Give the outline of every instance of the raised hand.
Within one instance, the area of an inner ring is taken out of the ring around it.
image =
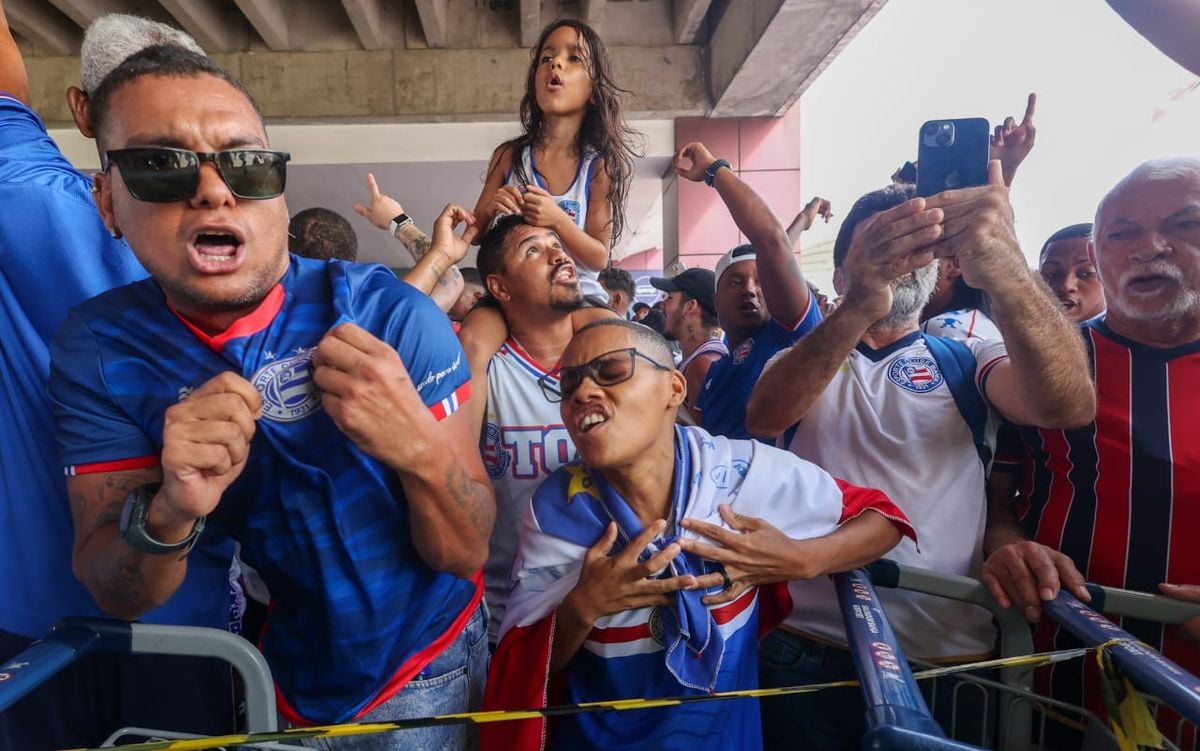
[[[521,215],[524,197],[519,189],[512,185],[503,185],[496,192],[488,206],[488,210],[492,217],[500,214],[513,215]]]
[[[441,253],[451,265],[461,262],[466,255],[479,230],[475,217],[469,210],[457,205],[448,204],[435,221],[430,247],[430,251]],[[464,222],[466,226],[461,236],[455,235],[455,229]]]
[[[354,211],[380,229],[389,230],[393,219],[404,212],[402,205],[397,201],[389,196],[381,193],[373,174],[368,173],[367,182],[369,194],[369,205],[355,204]]]
[[[815,222],[818,217],[821,217],[827,224],[833,216],[831,209],[831,204],[829,200],[818,196],[811,199],[801,212],[801,215],[806,219],[805,229],[810,228]]]
[[[436,448],[430,440],[438,435],[439,425],[422,400],[397,352],[390,346],[355,324],[343,323],[327,333],[318,345],[312,361],[314,381],[321,390],[322,405],[339,429],[363,451],[398,471],[410,471],[424,460]]]
[[[1015,233],[1013,215],[1008,189],[1003,182],[1002,169],[998,160],[989,163],[988,183],[983,186],[946,191],[927,199],[927,206],[940,208],[944,216],[943,222],[944,234],[934,250],[938,257],[956,256],[963,280],[970,286],[994,294],[1003,286],[1028,275],[1028,265],[1020,250]]]
[[[989,159],[1001,161],[1004,181],[1005,186],[1011,186],[1017,169],[1034,147],[1036,136],[1036,130],[1033,121],[1037,98],[1036,93],[1030,93],[1023,119],[1019,124],[1012,116],[1007,117],[1002,124],[996,126],[990,140]]]
[[[638,563],[638,556],[654,538],[660,534],[667,524],[664,520],[657,520],[629,542],[622,551],[613,555],[611,551],[617,538],[617,524],[610,523],[599,541],[587,551],[578,583],[563,603],[563,607],[569,608],[581,622],[591,625],[601,617],[628,610],[670,604],[670,595],[679,590],[696,588],[697,578],[689,575],[662,579],[649,578],[665,568],[681,551],[679,543],[672,543],[642,563]]]
[[[165,525],[186,526],[215,509],[225,491],[243,472],[262,407],[261,396],[249,381],[232,372],[224,372],[195,389],[185,400],[170,407],[164,417],[162,462],[163,481],[158,510]]]
[[[700,141],[687,144],[681,148],[674,158],[673,162],[678,175],[694,182],[700,182],[704,180],[706,171],[716,159]]]
[[[859,226],[852,241],[843,265],[846,288],[841,304],[857,306],[877,320],[890,312],[892,304],[892,282],[933,261],[933,244],[942,237],[943,211],[928,207],[927,199],[916,198],[871,217]]]

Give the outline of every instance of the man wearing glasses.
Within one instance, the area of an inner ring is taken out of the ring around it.
[[[122,233],[152,278],[102,295],[73,310],[54,343],[50,389],[75,522],[74,570],[106,613],[130,619],[172,596],[187,568],[187,553],[199,536],[239,539],[244,559],[262,574],[275,600],[261,646],[277,680],[283,713],[294,722],[336,722],[467,710],[481,690],[486,657],[480,573],[494,512],[492,496],[466,415],[455,411],[469,397],[469,371],[448,322],[427,297],[402,284],[382,267],[300,259],[287,254],[286,154],[271,151],[255,104],[237,80],[207,59],[174,46],[145,49],[119,66],[92,95],[91,113],[106,165],[96,180],[100,213],[111,232]],[[469,742],[466,730],[437,728],[389,738],[422,747],[463,747]],[[451,205],[438,219],[434,243],[464,242],[451,231],[468,213]]]
[[[614,318],[588,323],[571,340],[547,396],[561,400],[561,417],[581,457],[555,471],[535,493],[524,518],[500,645],[494,656],[486,706],[496,709],[626,698],[689,695],[757,687],[757,642],[761,618],[768,628],[790,609],[786,588],[756,586],[850,569],[875,559],[912,530],[903,515],[881,492],[842,484],[817,467],[763,443],[712,436],[700,428],[675,427],[675,415],[686,394],[686,380],[673,366],[666,340],[643,325]],[[762,747],[756,700],[725,703],[705,702],[613,716],[604,712],[559,718],[550,736],[542,720],[494,724],[483,731],[488,748],[536,748],[567,749],[641,748],[753,749]],[[743,537],[771,541],[755,559],[729,558]],[[725,545],[723,552],[697,539],[702,535]],[[724,567],[711,561],[714,554],[730,560]]]

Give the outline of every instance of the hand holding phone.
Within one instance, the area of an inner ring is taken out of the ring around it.
[[[987,120],[983,118],[928,120],[920,129],[916,180],[918,196],[927,197],[949,190],[980,186],[987,183],[990,140],[990,130]]]

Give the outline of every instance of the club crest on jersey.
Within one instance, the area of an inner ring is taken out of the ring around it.
[[[563,210],[572,221],[577,223],[581,208],[579,201],[569,200],[562,200],[558,202],[559,207]]]
[[[484,427],[481,439],[481,453],[487,474],[493,479],[497,479],[503,476],[511,462],[511,453],[504,448],[500,429],[496,424],[487,423]]]
[[[943,377],[935,361],[929,357],[900,357],[890,366],[888,374],[890,380],[901,387],[915,393],[924,393],[934,390],[943,383]]]
[[[311,361],[315,348],[298,348],[295,355],[273,361],[259,369],[250,381],[262,396],[264,417],[281,422],[290,422],[302,419],[321,408],[320,397],[312,377]]]
[[[734,351],[732,355],[732,364],[739,365],[745,362],[753,348],[754,340],[751,338],[739,345]]]

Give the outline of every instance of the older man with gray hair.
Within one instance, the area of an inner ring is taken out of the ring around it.
[[[50,341],[71,307],[101,292],[146,276],[123,242],[108,235],[90,196],[91,180],[68,162],[31,108],[26,68],[4,17],[0,1],[0,309],[0,411],[9,427],[0,433],[0,567],[6,606],[0,610],[0,662],[18,653],[63,616],[99,616],[91,597],[72,574],[72,523],[46,393]],[[23,749],[98,745],[112,730],[125,725],[157,726],[196,732],[219,732],[231,729],[230,676],[215,665],[178,658],[119,658],[101,655],[70,668],[0,715],[0,749]],[[198,50],[194,40],[176,29],[133,16],[104,16],[88,29],[82,48],[82,90],[73,86],[66,95],[77,125],[84,136],[91,136],[86,95],[128,55],[150,45],[168,42]],[[180,596],[145,617],[149,622],[230,627],[230,544],[218,547],[203,545],[192,553],[188,579]]]
[[[1200,186],[1200,158],[1175,158],[1146,161],[1117,183],[1100,202],[1090,243],[1107,301],[1107,312],[1082,324],[1096,384],[1098,406],[1096,420],[1077,430],[1022,429],[1028,468],[1019,522],[1012,507],[993,508],[986,541],[985,581],[1001,603],[1019,606],[1035,623],[1041,619],[1040,602],[1054,598],[1061,585],[1088,600],[1083,580],[1200,602],[1200,561],[1194,543],[1200,532],[1200,446],[1194,426],[1200,407]],[[1163,624],[1126,618],[1124,628],[1193,672],[1200,672],[1200,619],[1187,623],[1182,632]],[[1055,697],[1078,705],[1084,697],[1084,670],[1077,665],[1047,670],[1040,690],[1052,690]],[[1038,650],[1063,647],[1074,640],[1047,622],[1035,634]],[[1160,727],[1169,738],[1175,738],[1177,716],[1160,710]],[[1180,747],[1193,748],[1195,731],[1190,728]]]

